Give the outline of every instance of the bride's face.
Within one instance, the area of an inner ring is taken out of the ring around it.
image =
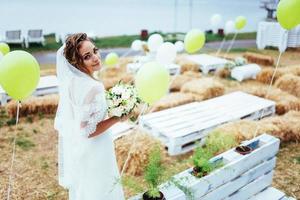
[[[86,67],[90,73],[100,70],[101,66],[101,60],[99,50],[92,42],[88,41],[83,41],[81,47],[79,48],[79,52],[82,57],[84,67]]]

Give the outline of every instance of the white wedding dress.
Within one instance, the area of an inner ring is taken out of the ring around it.
[[[57,113],[55,124],[56,129],[59,131],[59,181],[62,186],[69,189],[69,200],[121,200],[125,199],[119,178],[120,178],[116,160],[113,141],[109,130],[95,137],[88,138],[89,134],[93,133],[96,129],[97,124],[107,117],[107,107],[105,97],[105,91],[102,83],[91,78],[84,74],[80,74],[80,76],[74,75],[69,77],[68,81],[64,80],[63,87],[60,87],[60,104]]]

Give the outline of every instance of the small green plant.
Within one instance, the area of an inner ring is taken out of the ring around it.
[[[148,186],[147,196],[154,198],[160,197],[159,187],[158,189],[158,187],[162,180],[161,179],[163,172],[164,169],[161,162],[161,153],[159,148],[154,148],[151,152],[149,157],[149,161],[146,167],[144,178]]]
[[[194,166],[193,173],[196,177],[202,177],[208,174],[216,168],[220,167],[223,164],[218,162],[216,163],[211,163],[210,160],[214,155],[218,154],[227,150],[235,146],[236,146],[237,142],[235,140],[234,136],[217,132],[213,132],[207,137],[205,146],[203,147],[198,146],[195,150],[193,157],[193,162]]]
[[[152,150],[149,155],[149,159],[148,163],[145,168],[144,176],[144,180],[146,184],[146,187],[142,187],[140,183],[135,180],[134,181],[134,177],[128,177],[130,176],[124,177],[122,179],[122,184],[127,187],[133,190],[134,192],[139,193],[140,193],[144,191],[147,191],[143,194],[150,198],[157,199],[155,198],[160,198],[160,196],[159,185],[164,181],[166,181],[164,177],[165,172],[165,168],[162,165],[160,148],[156,146]]]
[[[219,154],[232,148],[233,147],[237,146],[238,144],[236,141],[234,136],[230,134],[225,134],[221,132],[213,132],[211,133],[210,133],[206,140],[205,145],[209,152],[210,152],[214,155]]]
[[[214,155],[208,150],[210,149],[205,149],[202,147],[198,146],[195,150],[193,157],[193,165],[194,163],[193,175],[200,178],[206,175],[212,171],[214,166],[209,161],[209,159]]]

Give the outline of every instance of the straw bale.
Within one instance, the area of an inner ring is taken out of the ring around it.
[[[280,88],[280,89],[289,93],[295,96],[300,97],[300,77],[290,74],[286,74],[279,78],[275,83],[275,87]]]
[[[231,73],[231,70],[229,68],[225,67],[226,68],[221,68],[216,70],[215,75],[216,75],[221,78],[226,78],[230,77]]]
[[[265,84],[270,84],[273,74],[275,70],[275,68],[267,67],[269,68],[263,68],[260,73],[257,74],[256,79],[258,81]],[[274,77],[274,80],[272,81],[275,81],[284,74],[283,70],[278,69]]]
[[[264,55],[256,53],[248,52],[247,52],[242,56],[246,58],[249,63],[254,63],[266,66],[270,66],[274,65],[274,60],[272,56]]]
[[[236,90],[245,92],[253,95],[272,100],[276,102],[276,113],[280,115],[281,115],[291,110],[295,110],[296,111],[300,110],[300,99],[290,94],[279,89],[274,87],[270,87],[270,88],[266,85],[260,85],[256,84],[254,85],[246,84],[242,84],[244,85],[240,85],[237,87],[227,90],[228,93]]]
[[[31,97],[21,102],[21,106],[19,114],[20,117],[24,117],[28,115],[43,114],[55,114],[57,109],[59,99],[58,95],[44,95],[46,96],[35,97]],[[7,111],[10,117],[16,117],[17,111],[17,106],[16,101],[12,100],[6,106]]]
[[[180,70],[182,74],[187,71],[199,72],[200,70],[199,65],[196,63],[192,61],[188,60],[185,58],[179,58],[181,59],[177,59],[177,64],[180,65],[181,69],[180,67]]]
[[[152,109],[150,110],[153,112],[162,110],[185,104],[189,103],[194,101],[194,95],[187,93],[173,92],[175,93],[171,93],[165,96],[156,103],[154,105]]]
[[[299,124],[300,116],[300,112],[296,111],[291,111],[281,116],[276,116],[263,119],[260,121],[242,120],[225,124],[220,126],[216,128],[216,131],[221,132],[225,134],[233,134],[238,142],[245,140],[251,139],[255,136],[255,132],[259,135],[265,133],[270,134],[279,138],[284,142],[296,141],[300,142],[300,122]]]
[[[122,137],[116,140],[115,143],[116,155],[118,164],[120,171],[123,166],[128,155],[129,150],[132,146],[132,150],[126,167],[124,172],[129,175],[132,175],[137,176],[143,174],[144,169],[147,163],[149,158],[149,154],[153,148],[157,146],[163,150],[163,147],[158,140],[145,133],[140,130],[134,130],[129,134]],[[134,138],[136,135],[136,141],[133,145]]]
[[[199,101],[204,100],[223,95],[225,91],[225,88],[223,84],[218,81],[213,79],[214,78],[200,78],[202,79],[193,80],[186,83],[182,86],[181,91],[181,92],[186,93],[190,93],[194,94],[195,100]]]

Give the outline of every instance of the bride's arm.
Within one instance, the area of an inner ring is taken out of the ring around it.
[[[88,136],[88,138],[91,138],[99,135],[103,133],[112,126],[116,123],[120,121],[122,119],[117,117],[112,117],[110,118],[109,118],[98,123],[95,131]]]

